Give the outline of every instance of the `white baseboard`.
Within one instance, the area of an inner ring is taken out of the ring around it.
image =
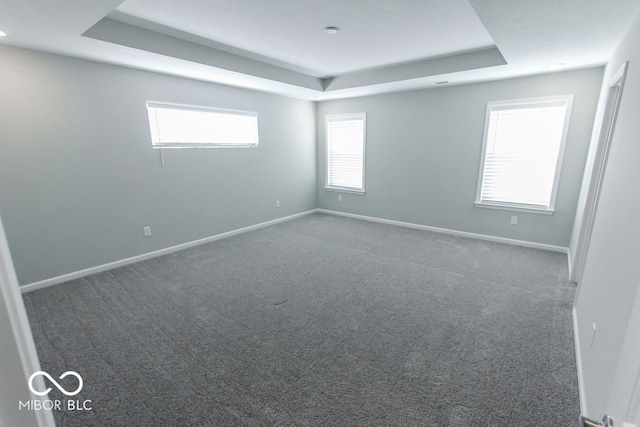
[[[405,227],[415,229],[428,231],[482,240],[509,244],[519,246],[545,250],[567,254],[569,248],[533,242],[525,241],[488,235],[467,232],[429,226],[380,218],[323,209],[316,209],[317,212],[341,216],[375,222]]]
[[[302,217],[318,211],[314,209],[308,211],[264,222],[212,236],[158,250],[117,261],[89,268],[40,281],[21,286],[20,287],[22,294],[62,283],[112,269],[138,262],[163,255],[169,254],[180,250],[222,239],[262,228],[279,223]]]
[[[446,234],[515,245],[564,253],[569,253],[567,248],[539,243],[466,232],[423,225],[373,217],[323,209],[314,209],[304,212],[238,229],[189,242],[105,264],[20,286],[21,292],[25,293],[84,277],[115,268],[178,251],[184,249],[254,230],[308,215],[317,212],[353,218],[363,220]]]
[[[580,407],[580,411],[581,415],[587,415],[588,413],[587,409],[586,396],[584,388],[584,382],[581,351],[580,340],[578,325],[577,311],[575,305],[572,310],[573,327],[574,337],[575,352],[577,372],[578,386],[579,399]]]

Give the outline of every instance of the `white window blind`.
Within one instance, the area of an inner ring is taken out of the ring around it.
[[[366,113],[344,115],[334,115],[326,117],[327,171],[327,188],[364,192],[364,163],[365,147]]]
[[[148,114],[153,147],[233,147],[254,146],[258,145],[258,122],[257,113],[196,107],[154,103],[147,103]]]
[[[553,211],[560,166],[572,100],[571,96],[532,100],[496,102],[489,103],[488,109],[482,168],[477,204]]]

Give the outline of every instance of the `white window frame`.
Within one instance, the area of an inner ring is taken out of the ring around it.
[[[150,101],[146,103],[152,143],[152,147],[160,149],[169,148],[248,148],[257,147],[259,143],[258,114],[254,112],[235,110],[217,108],[198,106],[168,103]],[[240,116],[245,116],[255,118],[255,142],[237,143],[203,142],[175,141],[162,141],[157,126],[157,116],[153,118],[154,108],[165,109],[172,109],[182,111],[191,111],[212,113],[221,115]]]
[[[497,101],[491,101],[487,103],[484,134],[476,197],[475,206],[483,208],[497,209],[519,211],[552,215],[555,211],[555,205],[559,181],[572,109],[573,99],[573,95],[563,95],[561,96],[556,96],[532,98]],[[484,201],[481,199],[485,166],[487,154],[488,134],[492,109],[496,107],[524,108],[558,102],[566,103],[565,115],[560,145],[556,163],[554,178],[549,205],[547,206],[526,205],[512,202],[502,202]]]
[[[329,191],[335,191],[361,194],[365,194],[366,161],[366,152],[367,128],[366,115],[365,111],[360,113],[338,114],[325,116],[325,157],[326,161],[325,170],[325,189]],[[353,120],[355,119],[362,120],[363,131],[362,146],[362,187],[358,188],[330,185],[329,180],[329,125],[331,121]]]

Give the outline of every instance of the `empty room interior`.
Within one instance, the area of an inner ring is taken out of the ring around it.
[[[0,2],[0,340],[0,426],[503,426],[640,426],[640,50],[640,2],[636,0],[375,0],[233,0],[12,0]]]

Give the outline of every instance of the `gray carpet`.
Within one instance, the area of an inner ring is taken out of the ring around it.
[[[579,411],[570,309],[575,289],[567,280],[566,255],[325,215],[313,215],[24,295],[43,369],[55,377],[68,370],[80,372],[86,384],[75,400],[92,399],[92,411],[55,412],[57,426],[209,425],[214,426],[575,426]],[[51,398],[64,398],[54,387]]]

